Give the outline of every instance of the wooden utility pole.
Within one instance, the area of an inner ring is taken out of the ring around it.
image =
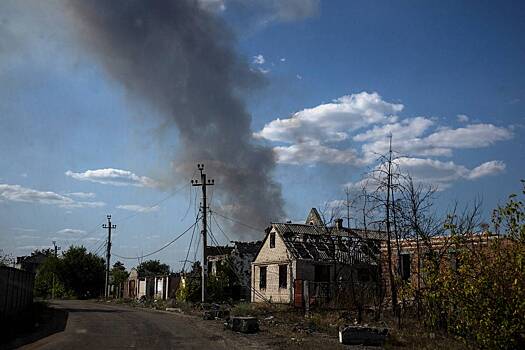
[[[55,287],[56,281],[55,283],[56,276],[55,278],[56,273],[54,272],[53,271],[52,286],[52,299],[56,298],[55,297]],[[56,262],[58,250],[62,249],[56,245],[56,241],[53,241],[54,250],[55,264]]]
[[[108,225],[104,224],[101,226],[105,229],[108,229],[108,235],[106,251],[106,264],[105,285],[105,298],[108,299],[109,297],[109,285],[110,269],[111,247],[111,231],[112,229],[116,229],[116,225],[112,224],[111,221],[111,215],[107,215]]]
[[[207,204],[207,200],[206,187],[214,185],[214,180],[207,179],[206,174],[202,171],[204,171],[204,164],[198,164],[197,166],[201,176],[200,182],[197,180],[191,180],[191,184],[194,186],[200,186],[202,189],[202,231],[201,229],[203,248],[202,261],[201,272],[202,270],[201,289],[201,302],[205,303],[207,296],[206,290],[207,274],[207,251],[206,253],[207,245],[207,213],[208,209]]]

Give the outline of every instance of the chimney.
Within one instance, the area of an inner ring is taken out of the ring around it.
[[[343,219],[336,219],[335,222],[335,226],[337,230],[342,230],[343,228]]]

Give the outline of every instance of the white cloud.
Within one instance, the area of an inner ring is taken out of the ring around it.
[[[0,184],[0,201],[7,201],[31,203],[54,205],[66,208],[100,207],[106,204],[102,202],[80,202],[66,196],[50,191],[41,191],[29,188],[23,187],[19,185]]]
[[[410,118],[402,120],[399,122],[379,126],[375,126],[363,133],[358,134],[353,137],[353,140],[361,142],[366,141],[371,141],[382,140],[390,134],[395,135],[395,139],[401,139],[421,137],[434,123],[431,119],[423,117],[417,117],[415,118]]]
[[[491,145],[498,141],[507,140],[513,137],[512,132],[508,129],[495,126],[491,124],[470,124],[465,127],[454,129],[444,128],[428,136],[425,140],[432,146],[452,148],[475,148],[486,147]]]
[[[482,177],[495,175],[505,170],[505,164],[500,161],[492,161],[486,162],[472,169],[467,168],[452,161],[443,161],[427,158],[417,158],[401,157],[395,161],[398,166],[401,173],[410,175],[415,182],[431,184],[436,185],[439,190],[443,190],[451,186],[452,183],[459,180],[474,180]],[[352,189],[358,189],[365,187],[370,190],[377,188],[378,180],[373,175],[373,170],[368,176],[357,182],[346,184]]]
[[[359,162],[356,152],[352,149],[348,150],[340,150],[324,146],[316,142],[304,142],[291,145],[292,146],[279,146],[274,148],[274,152],[276,153],[278,163],[293,164],[297,165],[302,164],[314,164],[318,163],[341,164],[358,164]]]
[[[439,119],[424,116],[401,118],[397,114],[403,110],[404,105],[384,101],[378,93],[363,92],[341,97],[330,103],[321,104],[315,107],[302,110],[284,119],[276,119],[268,123],[258,132],[254,133],[254,137],[278,143],[272,148],[279,163],[298,165],[304,164],[313,165],[317,163],[336,164],[347,164],[359,167],[374,164],[380,155],[388,153],[390,140],[388,136],[392,135],[392,148],[400,157],[399,164],[415,178],[434,183],[444,188],[454,181],[461,180],[473,180],[481,177],[499,173],[505,170],[505,164],[497,160],[484,163],[472,169],[451,161],[445,161],[441,158],[452,157],[456,149],[474,149],[488,147],[497,142],[507,140],[513,137],[512,129],[487,123],[467,124],[458,128],[439,125]],[[465,123],[470,119],[460,117]]]
[[[469,122],[469,118],[470,119],[467,115],[463,114],[458,114],[457,117],[457,121],[462,123],[466,123]]]
[[[324,104],[297,112],[291,118],[283,119],[277,119],[265,125],[263,129],[255,134],[256,137],[274,141],[289,143],[312,141],[341,141],[349,138],[349,132],[374,124],[397,120],[392,115],[402,110],[404,105],[384,102],[377,93],[362,92],[357,94],[349,95],[338,98],[331,103]]]
[[[124,205],[118,205],[117,208],[120,209],[136,212],[143,213],[147,213],[157,211],[161,208],[159,206],[147,207],[139,205],[130,204],[126,204]]]
[[[87,192],[71,192],[73,193],[68,193],[67,195],[72,197],[83,198],[83,199],[88,198],[92,198],[96,197],[96,194],[91,192],[85,193]]]
[[[73,172],[69,170],[64,174],[80,181],[87,181],[118,186],[128,186],[128,185],[140,187],[154,187],[158,186],[158,183],[152,179],[145,176],[140,176],[126,170],[109,168],[105,169],[89,170],[82,173]]]
[[[272,12],[271,18],[268,20],[276,20],[284,22],[302,20],[314,16],[318,13],[320,0],[264,0],[259,2],[268,7]]]
[[[301,75],[297,74],[296,77],[298,80],[302,80],[303,78]]]
[[[65,228],[56,232],[58,235],[73,236],[80,236],[86,233],[86,231],[78,229]]]
[[[260,55],[253,56],[253,61],[252,61],[254,64],[261,65],[265,63],[265,59],[263,55],[262,54],[258,54]]]
[[[490,161],[482,164],[471,170],[468,176],[469,179],[476,179],[482,177],[496,174],[505,171],[506,166],[504,162],[500,161]]]
[[[212,13],[221,12],[227,9],[226,8],[225,0],[198,0],[198,3],[201,8],[207,11],[214,12]]]
[[[281,63],[282,62],[286,62],[286,58],[284,57],[282,58],[280,58]]]

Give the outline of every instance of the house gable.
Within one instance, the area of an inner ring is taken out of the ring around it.
[[[305,224],[310,225],[319,226],[323,226],[324,224],[322,219],[319,213],[316,208],[311,208],[311,209],[305,221]]]
[[[287,262],[291,261],[292,257],[280,233],[279,233],[272,224],[271,230],[267,233],[265,238],[259,251],[254,261],[254,264],[274,263],[283,262]],[[275,236],[275,244],[274,248],[270,247],[270,238],[273,233]]]

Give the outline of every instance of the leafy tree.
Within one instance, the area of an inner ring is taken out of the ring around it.
[[[94,254],[87,252],[85,247],[81,247],[71,246],[68,250],[64,252],[60,261],[58,269],[59,280],[63,283],[66,290],[70,290],[77,298],[90,298],[99,296],[104,287],[105,273],[105,264],[102,258]]]
[[[183,276],[183,280],[176,293],[176,298],[178,301],[191,302],[197,302],[201,300],[201,265],[199,261],[193,263],[191,271]]]
[[[516,195],[511,195],[507,203],[494,210],[493,223],[497,231],[503,234],[500,238],[488,235],[476,237],[478,244],[464,244],[464,237],[453,234],[453,240],[458,242],[455,246],[459,266],[441,266],[437,270],[434,263],[428,266],[428,275],[433,288],[428,288],[424,293],[424,301],[427,308],[427,321],[431,326],[442,328],[460,336],[469,341],[474,341],[480,348],[501,349],[525,348],[525,282],[525,207],[522,200],[518,200]],[[461,225],[453,224],[451,229],[453,233]],[[522,192],[525,196],[525,185]]]
[[[230,258],[228,258],[217,265],[216,274],[208,276],[207,286],[208,298],[214,301],[226,301],[233,298],[235,293],[234,290],[239,288],[239,279],[235,271]]]
[[[53,295],[53,280],[54,282],[54,294],[56,298],[61,298],[72,294],[66,290],[63,283],[59,280],[58,272],[60,268],[61,260],[52,255],[47,257],[39,268],[35,277],[35,281],[34,292],[36,297],[49,298]]]
[[[137,270],[139,277],[151,277],[159,275],[167,275],[170,273],[170,269],[169,265],[161,263],[159,260],[147,260],[138,265]]]
[[[113,282],[115,285],[119,285],[124,282],[125,282],[129,275],[129,273],[127,272],[125,267],[122,262],[118,261],[113,265],[113,266],[111,270],[111,274]]]

